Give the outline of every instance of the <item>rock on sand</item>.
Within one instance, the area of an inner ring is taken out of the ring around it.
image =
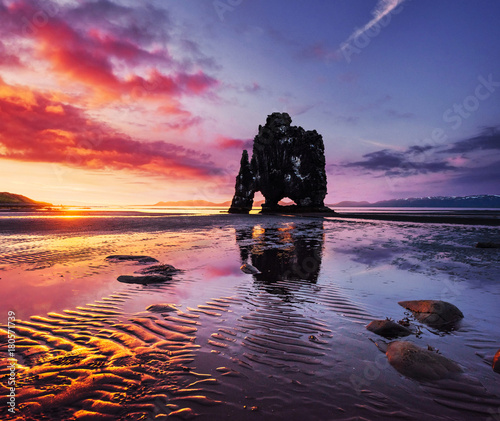
[[[147,267],[136,272],[143,274],[153,274],[163,276],[169,276],[176,273],[181,272],[181,270],[174,267],[174,266],[167,264],[158,264],[160,265],[155,265]]]
[[[154,304],[149,306],[146,309],[147,311],[164,313],[162,312],[171,312],[176,311],[178,310],[176,306],[172,304]]]
[[[476,244],[476,248],[500,248],[500,243],[488,242],[479,242]]]
[[[413,312],[416,319],[434,328],[442,329],[453,328],[464,316],[462,312],[454,305],[444,301],[434,300],[417,300],[413,301],[400,301],[398,304],[407,309]]]
[[[498,350],[494,357],[492,366],[494,371],[498,373],[500,373],[500,350]]]
[[[168,277],[156,275],[133,276],[131,275],[122,275],[117,278],[118,281],[123,283],[138,284],[143,284],[160,283],[165,282],[171,280],[171,277]]]
[[[158,260],[149,256],[141,255],[111,255],[106,257],[106,260],[113,261],[113,262],[128,261],[134,261],[140,263],[156,263],[159,261]]]
[[[117,279],[119,282],[136,284],[145,284],[158,283],[172,281],[172,275],[182,271],[169,264],[160,264],[158,265],[154,265],[135,272],[141,274],[141,276],[133,275],[123,275],[118,277]],[[135,256],[138,257],[143,257],[141,256]]]
[[[371,322],[366,326],[367,330],[368,330],[378,335],[382,336],[386,338],[393,338],[411,335],[411,331],[407,328],[391,320],[385,319],[387,320],[375,320]]]
[[[408,341],[395,341],[388,344],[386,354],[390,363],[397,371],[406,376],[417,380],[426,381],[438,380],[451,377],[463,371],[458,364],[435,352],[421,348]]]
[[[261,274],[261,273],[257,268],[250,264],[245,264],[240,267],[240,268],[244,273],[251,274]]]

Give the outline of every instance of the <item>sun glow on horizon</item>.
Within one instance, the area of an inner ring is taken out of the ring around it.
[[[195,0],[196,8],[181,2],[122,3],[111,1],[0,0],[0,173],[5,181],[2,189],[55,204],[153,204],[160,201],[205,200],[216,203],[231,199],[242,149],[252,147],[252,139],[271,112],[288,112],[296,125],[316,130],[324,137],[329,188],[326,203],[347,200],[376,200],[433,194],[498,193],[498,117],[500,109],[496,88],[464,117],[452,113],[454,120],[461,117],[458,131],[443,120],[443,113],[464,106],[481,79],[494,88],[498,76],[490,71],[498,66],[498,58],[483,51],[494,51],[498,26],[494,20],[500,6],[491,3],[484,9],[465,4],[457,8],[453,18],[440,7],[401,0],[379,0],[376,4],[324,2],[312,9],[302,3],[292,10],[281,0],[265,6],[251,2],[240,5],[221,19],[211,5]],[[414,27],[427,28],[426,37],[440,37],[442,46],[424,41]],[[443,130],[446,142],[427,142],[436,129]],[[339,46],[348,43],[352,50],[348,61],[339,52]],[[470,27],[469,37],[464,41],[463,27]],[[445,63],[442,59],[443,48],[450,54]],[[261,16],[276,16],[271,22]],[[427,63],[437,63],[430,72]],[[436,28],[448,28],[444,35]],[[423,16],[433,16],[430,23]]]

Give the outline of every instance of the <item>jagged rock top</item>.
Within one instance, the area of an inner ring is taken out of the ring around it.
[[[278,202],[284,198],[291,198],[297,205],[294,211],[332,211],[324,206],[324,200],[327,190],[327,181],[325,167],[324,146],[322,137],[315,130],[307,131],[301,127],[293,126],[291,117],[286,113],[273,113],[267,117],[265,126],[259,126],[258,134],[254,138],[252,157],[249,162],[247,151],[243,151],[239,172],[236,180],[235,193],[229,212],[238,213],[247,213],[252,209],[254,193],[260,191],[266,200],[262,210],[279,210]]]

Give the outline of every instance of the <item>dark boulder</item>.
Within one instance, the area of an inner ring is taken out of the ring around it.
[[[422,381],[433,381],[453,377],[463,371],[458,364],[435,352],[427,349],[421,348],[408,341],[396,341],[388,344],[386,354],[391,365],[399,372],[407,377]]]
[[[118,282],[133,284],[143,284],[162,283],[171,280],[171,277],[167,277],[158,275],[144,275],[140,276],[126,275],[122,275],[117,278]]]
[[[117,278],[118,281],[124,283],[142,284],[161,283],[170,281],[173,279],[173,275],[182,271],[169,264],[158,264],[160,265],[155,265],[139,270],[134,273],[142,274],[138,276],[136,275],[122,275]]]
[[[250,264],[246,263],[240,267],[241,271],[247,274],[261,274],[261,273],[257,268]]]
[[[430,326],[439,329],[454,329],[464,316],[462,312],[454,305],[444,301],[434,300],[416,300],[414,301],[400,301],[398,304],[412,312],[417,320]]]
[[[382,336],[386,338],[393,338],[411,335],[411,331],[407,328],[391,320],[385,319],[387,320],[375,320],[371,322],[366,326],[367,330],[368,330],[378,335]]]
[[[500,373],[500,350],[498,350],[494,357],[492,365],[494,371],[498,373]]]
[[[129,261],[134,261],[140,263],[156,263],[159,261],[158,260],[149,256],[137,255],[111,255],[106,257],[106,260],[114,262]]]
[[[233,213],[249,213],[252,208],[254,196],[254,177],[249,163],[248,152],[244,149],[240,163],[240,169],[236,178],[235,193],[231,203],[230,212]]]
[[[476,248],[500,248],[500,243],[488,242],[479,242],[476,244]]]
[[[152,312],[165,313],[169,312],[178,311],[177,307],[173,304],[167,304],[161,303],[163,304],[154,304],[147,307],[146,310]]]
[[[167,264],[158,264],[160,265],[155,265],[147,267],[138,271],[137,272],[137,273],[146,274],[153,274],[163,276],[170,276],[179,272],[183,272],[179,269],[178,269],[171,265]]]
[[[244,151],[241,161],[240,170],[236,179],[235,192],[229,212],[234,213],[248,213],[251,209],[255,192],[260,191],[266,200],[262,207],[263,211],[278,211],[282,210],[278,203],[281,199],[288,198],[296,203],[291,212],[334,212],[324,205],[324,199],[327,192],[327,180],[325,166],[324,146],[322,136],[315,131],[306,131],[301,127],[291,126],[292,121],[288,113],[273,113],[267,117],[266,126],[259,126],[259,133],[254,137],[252,160],[248,162],[248,153]]]

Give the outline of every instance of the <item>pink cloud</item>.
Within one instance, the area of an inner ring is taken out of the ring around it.
[[[22,65],[20,60],[18,56],[9,52],[2,41],[0,41],[0,67],[21,67]]]
[[[238,150],[248,149],[252,148],[253,144],[253,140],[249,139],[245,140],[241,139],[230,138],[221,136],[216,139],[217,148],[225,150],[226,149],[240,149]]]
[[[218,80],[199,69],[188,71],[183,60],[173,60],[165,46],[153,38],[146,40],[134,29],[139,30],[140,14],[134,15],[133,9],[100,1],[93,3],[95,10],[100,9],[109,16],[104,20],[96,14],[89,14],[89,9],[81,10],[84,20],[78,17],[77,9],[85,6],[56,6],[53,13],[47,12],[34,0],[14,0],[9,7],[0,7],[0,19],[9,23],[10,30],[0,32],[10,39],[27,39],[34,42],[33,47],[38,59],[48,62],[54,72],[65,80],[78,83],[86,87],[100,99],[115,100],[127,95],[146,98],[193,96],[203,95],[219,84]],[[9,57],[0,50],[0,65],[3,57]]]
[[[220,171],[210,159],[209,155],[164,141],[147,142],[132,138],[111,128],[105,124],[90,118],[79,108],[54,100],[52,95],[34,91],[26,87],[10,86],[0,79],[0,144],[4,147],[0,157],[22,161],[55,163],[83,168],[125,170],[163,176],[176,179],[205,179],[218,176]]]

